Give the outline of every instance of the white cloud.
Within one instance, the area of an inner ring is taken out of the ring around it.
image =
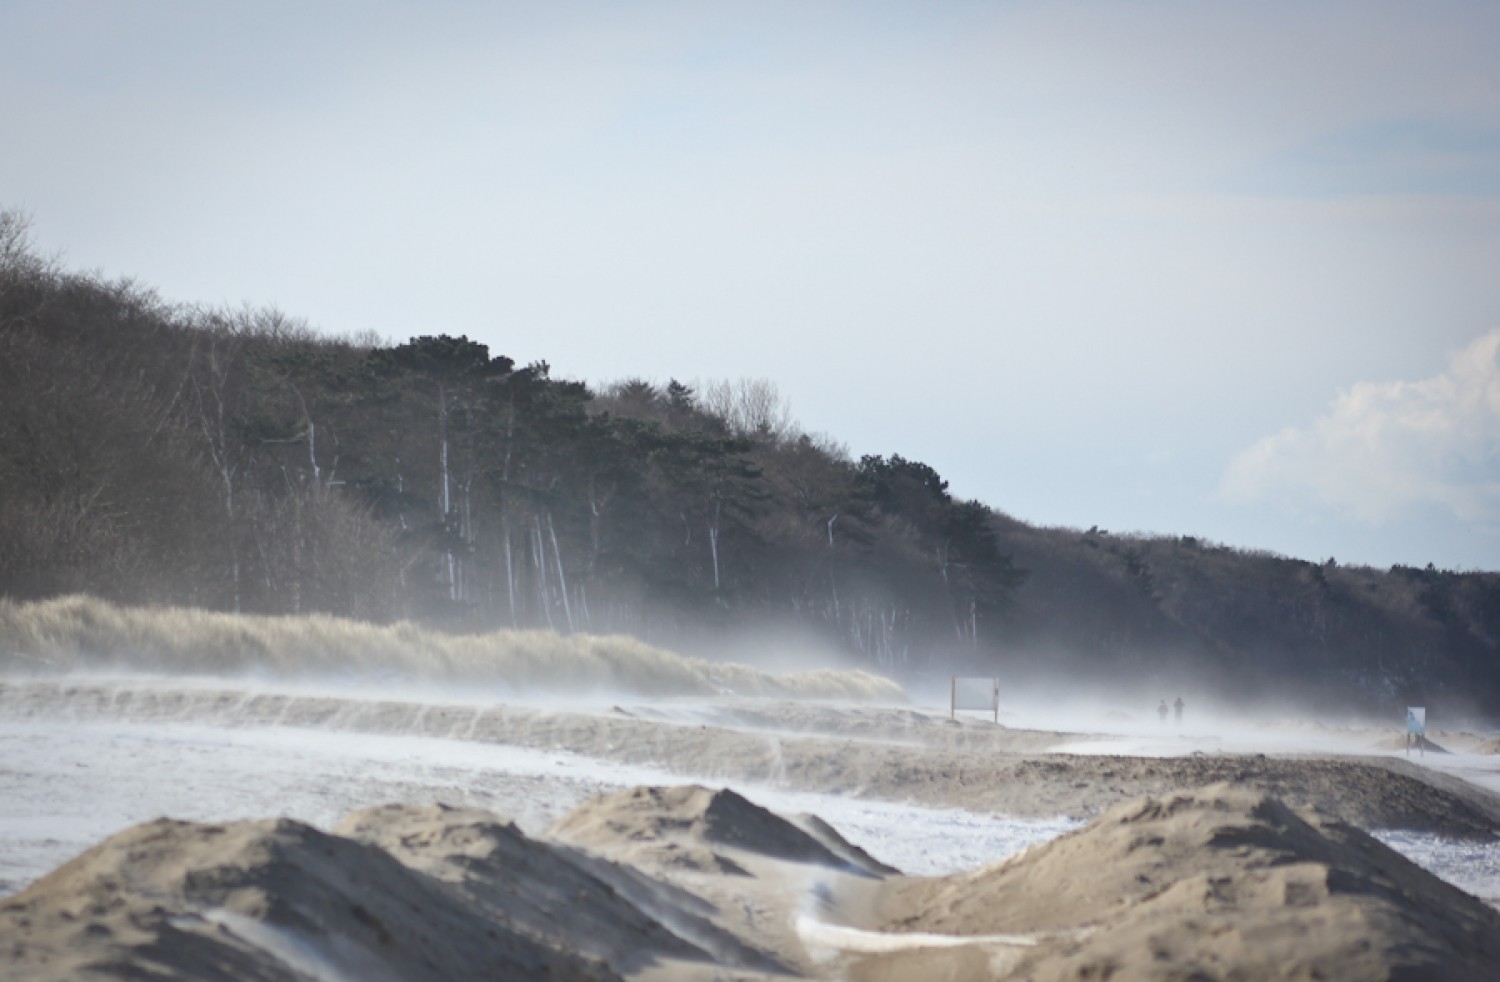
[[[1373,525],[1386,524],[1415,508],[1437,506],[1463,522],[1484,526],[1500,525],[1500,328],[1478,338],[1454,357],[1446,373],[1414,382],[1360,383],[1340,394],[1329,413],[1306,426],[1291,427],[1259,441],[1233,458],[1221,484],[1221,495],[1235,503],[1273,502],[1300,511],[1326,512]]]

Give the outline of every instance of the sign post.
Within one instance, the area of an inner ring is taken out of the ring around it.
[[[998,723],[998,715],[1000,678],[975,678],[953,677],[951,683],[950,718],[954,718],[958,710],[979,710],[993,713],[994,722]]]
[[[1420,755],[1425,756],[1425,707],[1408,707],[1407,716],[1407,727],[1406,754],[1409,758],[1410,749],[1413,743],[1417,744]]]

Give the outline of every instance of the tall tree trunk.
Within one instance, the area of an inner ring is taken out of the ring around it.
[[[440,382],[438,385],[441,483],[440,494],[443,530],[447,538],[451,507],[448,419],[446,387]],[[458,586],[456,564],[451,546],[445,546],[445,571],[450,601],[458,601]]]
[[[547,513],[547,523],[556,562],[556,568],[562,596],[563,605],[569,632],[573,633],[575,629],[561,554],[550,509]]]
[[[709,529],[711,552],[713,568],[714,588],[716,592],[720,591],[721,585],[718,546],[720,510],[720,502],[715,500],[711,523]]]
[[[511,534],[508,517],[502,513],[501,523],[503,540],[507,588],[512,628],[519,629],[518,614],[516,604],[516,595]]]
[[[538,593],[540,602],[550,629],[556,629],[551,612],[551,602],[548,593],[545,553],[539,517],[534,517],[534,527],[532,533],[533,556],[535,561],[538,575]]]

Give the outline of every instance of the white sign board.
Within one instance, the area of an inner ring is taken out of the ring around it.
[[[957,710],[978,710],[992,713],[998,723],[999,678],[955,677],[952,680],[952,698],[950,715],[955,714]]]
[[[1409,757],[1411,745],[1415,743],[1424,757],[1427,743],[1425,736],[1425,707],[1408,707],[1407,722],[1406,752]]]

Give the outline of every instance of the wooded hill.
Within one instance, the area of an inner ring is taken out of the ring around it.
[[[707,655],[733,633],[800,632],[894,675],[966,671],[1085,676],[1153,691],[1195,682],[1369,704],[1480,702],[1500,694],[1500,575],[1397,567],[1389,572],[1311,563],[1182,538],[1150,538],[1032,527],[977,502],[955,499],[935,469],[897,453],[853,459],[836,443],[798,431],[771,384],[621,381],[595,389],[440,332],[389,347],[371,339],[322,337],[275,309],[209,310],[172,305],[141,285],[69,272],[34,254],[21,215],[0,214],[0,594],[22,600],[78,591],[125,603],[169,603],[262,613],[324,612],[379,621],[410,619],[460,632],[510,626],[624,634]]]

